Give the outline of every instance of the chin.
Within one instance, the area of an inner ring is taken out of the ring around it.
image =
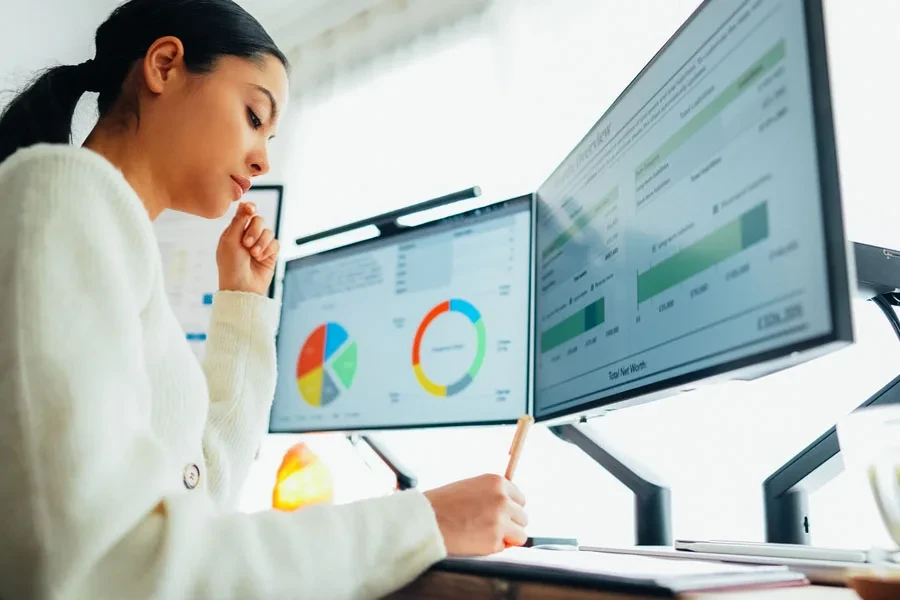
[[[206,219],[216,219],[225,215],[228,211],[231,205],[230,196],[223,194],[200,194],[196,193],[190,196],[184,196],[177,198],[181,201],[169,208],[184,213]]]
[[[208,219],[217,219],[225,216],[228,212],[232,204],[230,200],[226,202],[220,199],[216,199],[202,204],[202,216]]]
[[[232,203],[229,204],[218,206],[214,212],[209,218],[216,219],[223,217],[228,213]]]

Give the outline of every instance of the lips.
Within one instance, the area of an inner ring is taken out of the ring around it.
[[[242,196],[251,188],[252,184],[251,180],[249,178],[237,176],[230,176],[234,182],[238,187],[240,191],[240,195]]]

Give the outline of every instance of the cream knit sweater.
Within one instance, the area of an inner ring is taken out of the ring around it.
[[[214,299],[207,355],[200,367],[164,295],[160,260],[151,222],[136,192],[108,161],[87,149],[40,144],[16,153],[0,166],[0,282],[0,446],[0,598],[121,599],[128,598],[327,599],[379,597],[408,583],[446,553],[431,505],[420,493],[406,492],[343,506],[310,508],[294,513],[267,512],[248,515],[231,510],[265,430],[275,383],[274,339],[277,303],[253,294],[221,292]]]

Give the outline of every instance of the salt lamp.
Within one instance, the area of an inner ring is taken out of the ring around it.
[[[272,502],[273,508],[285,511],[291,511],[316,504],[333,502],[333,484],[329,468],[302,442],[294,445],[286,452],[277,473]]]

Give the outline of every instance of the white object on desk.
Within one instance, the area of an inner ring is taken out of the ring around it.
[[[708,540],[704,541],[675,540],[674,545],[675,549],[681,551],[735,555],[760,556],[779,558],[818,560],[859,563],[867,563],[869,554],[863,550],[823,548],[794,544],[768,543],[736,541]]]
[[[580,550],[588,552],[598,552],[608,554],[621,554],[659,557],[692,561],[700,560],[762,565],[782,565],[807,576],[810,581],[815,584],[844,585],[850,576],[873,566],[883,569],[895,569],[900,576],[900,567],[892,567],[887,563],[867,564],[863,563],[790,558],[697,552],[686,552],[665,546],[620,548],[581,546]]]

